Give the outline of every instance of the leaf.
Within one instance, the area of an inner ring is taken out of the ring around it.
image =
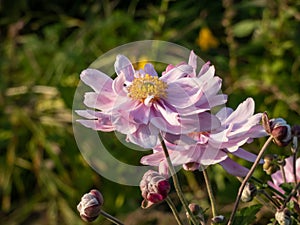
[[[246,207],[237,212],[234,220],[233,225],[252,225],[256,218],[256,214],[260,209],[262,206],[261,204],[257,204],[255,205],[251,205],[253,206]]]
[[[237,37],[245,37],[251,34],[258,25],[258,21],[254,20],[243,20],[243,21],[236,23],[233,28],[233,34]]]
[[[292,183],[284,183],[279,186],[285,191],[285,193],[289,194],[293,189],[294,184]]]

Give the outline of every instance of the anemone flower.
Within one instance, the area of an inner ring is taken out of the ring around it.
[[[193,132],[208,132],[220,126],[220,122],[216,116],[212,115],[209,111],[211,107],[222,103],[227,100],[219,98],[220,80],[216,79],[211,79],[204,82],[200,82],[198,77],[193,76],[195,68],[191,65],[185,63],[169,68],[159,77],[152,64],[146,64],[143,69],[135,70],[128,58],[122,55],[118,55],[115,64],[115,70],[117,77],[113,80],[107,75],[98,70],[92,69],[87,69],[82,72],[80,76],[82,81],[93,89],[93,92],[86,92],[84,98],[84,103],[89,109],[75,111],[79,115],[85,118],[77,121],[89,128],[106,132],[113,131],[117,131],[126,135],[127,141],[137,144],[145,148],[152,148],[158,144],[158,133],[162,132],[175,135],[186,134]],[[207,70],[205,74],[209,78],[214,76],[214,70]]]
[[[246,175],[248,171],[248,169],[238,164],[229,157],[230,154],[243,158],[249,161],[254,161],[257,156],[239,147],[250,142],[255,138],[261,137],[267,135],[260,123],[262,113],[254,114],[254,102],[252,98],[249,98],[239,105],[235,111],[230,108],[222,108],[216,115],[221,122],[221,126],[210,132],[193,132],[186,135],[177,135],[177,139],[175,135],[165,135],[166,143],[172,163],[176,166],[181,165],[187,170],[195,170],[201,167],[218,163],[231,174],[242,177]],[[154,148],[153,154],[145,156],[141,159],[141,163],[146,165],[159,166],[161,173],[167,173],[167,163],[161,146],[159,145]]]

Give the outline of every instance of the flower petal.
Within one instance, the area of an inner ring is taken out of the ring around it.
[[[80,75],[81,80],[87,85],[91,87],[92,89],[98,93],[101,93],[101,91],[107,91],[107,92],[111,91],[111,88],[113,80],[107,75],[95,69],[87,69],[83,71],[82,71]]]
[[[185,64],[181,65],[180,65],[173,68],[164,74],[162,76],[160,79],[161,80],[168,83],[175,81],[176,81],[181,78],[185,77],[190,74],[193,73],[193,67],[189,65]]]
[[[147,63],[144,67],[144,69],[145,73],[150,75],[153,76],[158,76],[157,72],[156,71],[151,63]]]
[[[136,131],[134,133],[127,135],[127,140],[144,148],[148,149],[154,148],[158,143],[158,132],[159,132],[156,127],[144,125],[140,125]]]
[[[246,160],[250,162],[254,162],[256,159],[257,157],[258,156],[241,148],[237,148],[239,149],[234,152],[232,152],[232,154],[238,157]],[[261,160],[260,163],[263,163],[263,160]]]
[[[244,102],[239,105],[235,111],[226,119],[225,123],[228,124],[233,123],[237,123],[245,121],[245,117],[246,119],[250,117],[254,114],[254,100],[251,98],[247,98]]]
[[[129,59],[123,55],[117,55],[116,60],[114,66],[115,66],[115,70],[118,76],[119,75],[122,73],[125,77],[125,80],[131,82],[132,82],[134,78],[134,74],[135,74],[133,66]]]
[[[102,93],[90,92],[86,92],[84,96],[84,103],[87,107],[101,110],[106,111],[113,107],[114,105],[114,101],[115,97],[112,93],[106,92],[108,93]]]
[[[249,170],[246,168],[240,165],[231,159],[232,158],[227,157],[226,159],[218,163],[227,171],[227,172],[235,176],[241,177],[245,177],[247,174]]]

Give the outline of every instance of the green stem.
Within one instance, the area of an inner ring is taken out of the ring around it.
[[[297,181],[298,183],[297,178],[296,164],[297,158],[297,151],[293,153],[293,171],[294,181],[295,185],[297,185]]]
[[[212,209],[212,213],[213,217],[216,217],[217,215],[216,204],[215,199],[213,193],[213,192],[210,181],[207,171],[206,172],[205,168],[202,168],[202,173],[203,171],[204,178],[206,185],[207,190],[211,205]]]
[[[256,159],[248,173],[244,179],[239,189],[238,193],[234,206],[234,208],[231,214],[228,222],[227,225],[231,225],[233,222],[234,217],[238,207],[240,199],[242,195],[242,193],[248,181],[253,174],[262,157],[268,146],[271,142],[273,138],[274,137],[270,136],[261,149]]]
[[[260,194],[261,193],[273,204],[276,209],[279,209],[280,208],[280,204],[273,199],[272,196],[268,195],[270,194],[268,193],[264,190],[260,190]]]
[[[285,172],[284,166],[282,165],[280,165],[280,169],[283,179],[284,183],[286,183],[287,182]]]
[[[173,213],[174,216],[176,220],[179,225],[183,225],[183,223],[179,215],[178,211],[177,211],[175,206],[173,202],[169,196],[167,196],[166,201],[168,204]]]
[[[199,224],[196,219],[194,215],[191,212],[188,206],[188,204],[184,197],[183,193],[180,186],[176,172],[170,158],[166,145],[160,133],[159,135],[160,143],[161,143],[168,165],[169,170],[173,181],[176,192],[185,210],[189,216],[189,218],[192,222],[194,225],[198,225]]]
[[[124,223],[119,220],[111,215],[102,210],[100,211],[101,215],[103,215],[107,219],[113,223],[119,225],[124,225]]]
[[[300,181],[294,188],[293,190],[288,196],[285,200],[283,205],[282,205],[281,209],[284,209],[285,208],[287,204],[293,196],[295,196],[298,191],[300,187]]]
[[[252,180],[261,185],[261,186],[269,189],[274,193],[278,195],[284,199],[286,198],[286,196],[271,186],[267,183],[264,183],[258,179],[254,177],[251,177],[251,181]]]

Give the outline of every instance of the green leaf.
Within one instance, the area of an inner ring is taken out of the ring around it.
[[[285,191],[285,193],[289,194],[293,189],[294,184],[292,183],[284,183],[279,186]]]
[[[233,28],[233,32],[234,36],[239,37],[245,37],[251,34],[258,25],[258,21],[254,20],[243,20],[243,21],[236,23]]]
[[[251,205],[253,206],[246,207],[237,212],[234,220],[233,225],[239,225],[243,224],[244,225],[248,225],[253,224],[256,218],[256,214],[260,209],[262,206],[261,204],[257,204],[255,205]]]

